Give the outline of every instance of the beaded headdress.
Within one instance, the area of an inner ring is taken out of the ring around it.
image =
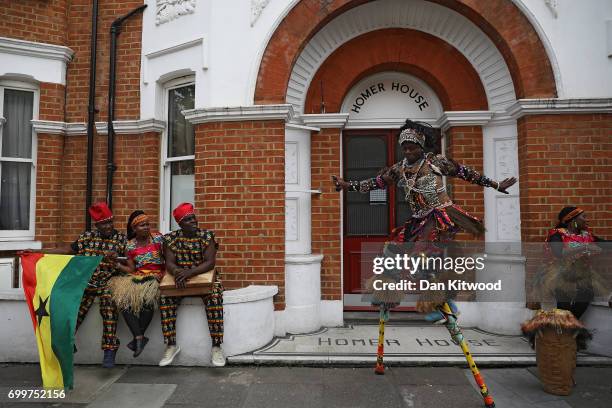
[[[421,148],[425,149],[425,136],[416,130],[411,128],[408,128],[403,130],[400,134],[398,141],[400,145],[405,142],[410,142],[418,144]]]

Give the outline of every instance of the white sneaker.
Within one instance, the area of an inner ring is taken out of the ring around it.
[[[165,366],[170,365],[173,361],[177,354],[178,355],[181,350],[179,346],[174,345],[171,345],[167,346],[162,359],[160,360],[159,365],[160,366]]]
[[[212,347],[212,364],[217,367],[221,367],[225,366],[226,362],[226,360],[220,347],[216,346]]]

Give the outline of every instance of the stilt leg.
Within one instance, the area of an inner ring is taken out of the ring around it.
[[[440,310],[445,315],[445,325],[450,334],[453,341],[461,347],[474,378],[479,388],[484,401],[485,407],[490,408],[496,407],[493,398],[489,393],[488,389],[473,359],[466,341],[461,330],[457,324],[457,320],[448,303],[444,303]]]
[[[380,305],[379,328],[379,334],[377,352],[377,358],[375,370],[375,374],[384,375],[385,371],[383,360],[384,352],[384,334],[385,322],[388,318],[388,311],[383,303]]]

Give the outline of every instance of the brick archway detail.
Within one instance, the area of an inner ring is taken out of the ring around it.
[[[339,112],[343,99],[353,86],[362,79],[376,73],[386,71],[397,71],[410,74],[423,80],[435,91],[445,111],[480,110],[487,110],[488,106],[484,89],[477,73],[463,55],[438,38],[418,31],[406,29],[387,29],[368,33],[354,39],[343,45],[327,58],[315,75],[307,93],[304,113],[321,113],[321,89],[323,89],[326,112]]]
[[[527,17],[509,0],[490,0],[486,2],[471,0],[430,0],[429,3],[434,3],[455,11],[472,22],[488,36],[502,56],[512,78],[516,98],[556,97],[556,86],[552,66],[543,44]],[[273,34],[262,56],[255,87],[254,102],[258,104],[283,103],[286,101],[287,90],[291,87],[290,78],[293,67],[304,48],[317,32],[335,18],[351,9],[369,2],[362,0],[331,0],[323,1],[301,0],[292,8]]]

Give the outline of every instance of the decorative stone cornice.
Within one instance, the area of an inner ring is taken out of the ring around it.
[[[142,120],[135,120],[113,121],[113,127],[116,134],[131,134],[154,133],[160,133],[164,131],[166,126],[165,121],[154,119],[146,119]],[[107,122],[96,122],[96,129],[98,134],[104,135],[108,134],[108,129]]]
[[[300,118],[305,125],[310,126],[321,128],[344,128],[348,120],[349,114],[347,113],[324,113],[322,114],[309,114],[301,115]]]
[[[193,124],[217,122],[252,121],[271,120],[282,120],[286,122],[291,121],[294,115],[293,105],[288,104],[279,104],[277,105],[259,105],[231,107],[198,108],[184,111],[182,112],[187,120]]]
[[[183,15],[192,14],[195,12],[196,0],[156,0],[156,26],[176,19]]]
[[[69,123],[57,121],[31,120],[33,130],[38,133],[66,135],[70,136],[85,135],[87,132],[87,124],[82,122]],[[114,121],[115,134],[137,134],[153,132],[160,133],[165,129],[165,122],[154,119],[148,119],[144,120]],[[107,122],[96,122],[96,128],[97,134],[103,135],[107,134]]]
[[[0,37],[0,53],[7,53],[47,59],[63,61],[65,63],[71,60],[74,54],[74,52],[68,47],[44,43],[21,40],[4,37]]]
[[[436,121],[435,126],[440,127],[443,132],[450,128],[456,126],[483,126],[490,122],[493,117],[494,113],[490,111],[447,111]]]
[[[50,134],[69,135],[79,135],[86,134],[87,130],[85,123],[69,123],[57,121],[31,120],[31,123],[35,132],[40,133]]]
[[[571,113],[575,114],[586,113],[612,113],[612,98],[596,98],[574,99],[543,98],[545,99],[520,99],[507,108],[507,112],[509,116],[516,120],[526,115],[545,114],[566,114]]]

